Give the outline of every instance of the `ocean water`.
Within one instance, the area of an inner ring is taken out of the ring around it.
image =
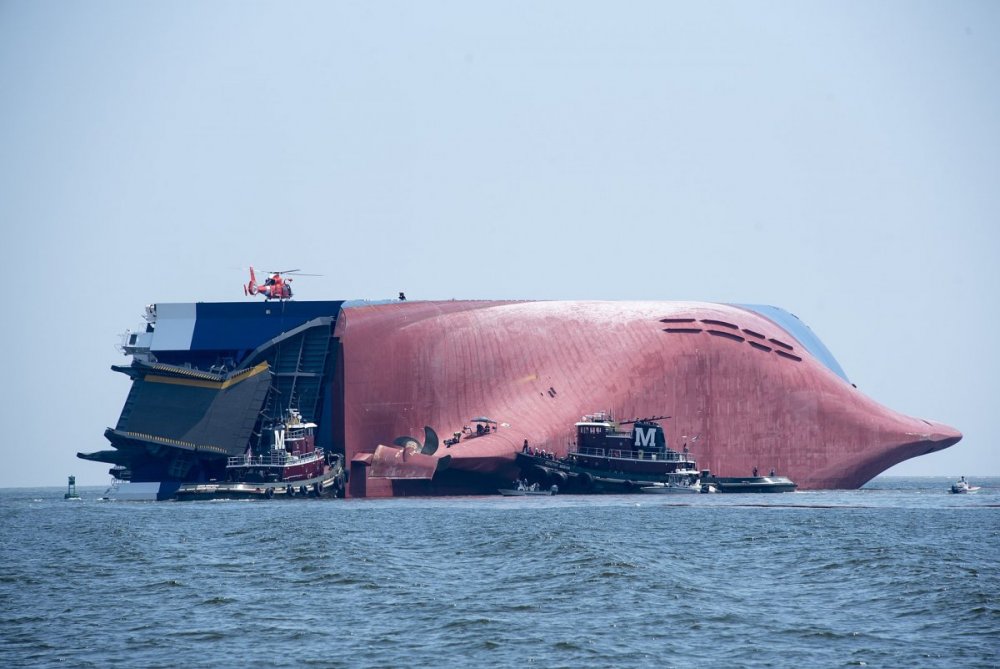
[[[1000,667],[1000,478],[975,480],[984,490],[969,496],[949,495],[947,479],[878,478],[861,490],[762,495],[637,496],[133,503],[98,501],[104,488],[81,488],[82,501],[63,501],[61,488],[0,490],[0,667],[687,667]]]

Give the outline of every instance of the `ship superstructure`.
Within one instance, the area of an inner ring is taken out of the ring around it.
[[[227,479],[227,460],[250,452],[263,454],[268,448],[269,426],[291,410],[327,428],[316,431],[316,446],[327,452],[343,452],[343,443],[334,443],[330,379],[336,372],[337,343],[332,334],[343,302],[280,302],[266,303],[231,303],[159,304],[147,306],[143,330],[124,334],[121,351],[132,357],[131,365],[117,365],[112,368],[130,377],[132,385],[117,423],[104,434],[115,450],[84,454],[79,457],[113,464],[112,475],[122,480],[140,483],[162,483],[156,496],[169,498],[182,483],[221,481]]]

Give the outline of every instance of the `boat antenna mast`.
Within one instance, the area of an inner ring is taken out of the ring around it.
[[[621,421],[619,423],[623,425],[628,424],[633,424],[637,422],[652,422],[671,418],[671,416],[665,415],[661,416],[654,416],[646,418],[635,418],[631,420]]]

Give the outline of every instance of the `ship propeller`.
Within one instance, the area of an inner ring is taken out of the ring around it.
[[[409,436],[400,436],[393,440],[393,444],[404,448],[408,448],[415,451],[421,450],[422,446],[418,440]]]
[[[394,445],[427,455],[432,455],[438,450],[439,440],[437,434],[430,426],[425,426],[424,430],[425,434],[425,440],[422,445],[416,438],[409,436],[402,436],[398,437],[393,440]]]

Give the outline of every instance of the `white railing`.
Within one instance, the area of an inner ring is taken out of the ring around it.
[[[267,455],[246,456],[246,455],[229,457],[227,461],[227,467],[249,467],[253,466],[272,467],[282,467],[312,462],[322,458],[324,454],[323,449],[317,448],[313,452],[300,456],[296,456],[283,451]]]
[[[690,460],[689,455],[667,450],[665,453],[661,453],[639,450],[625,450],[598,448],[581,448],[577,449],[576,453],[588,456],[638,460],[681,462]]]

